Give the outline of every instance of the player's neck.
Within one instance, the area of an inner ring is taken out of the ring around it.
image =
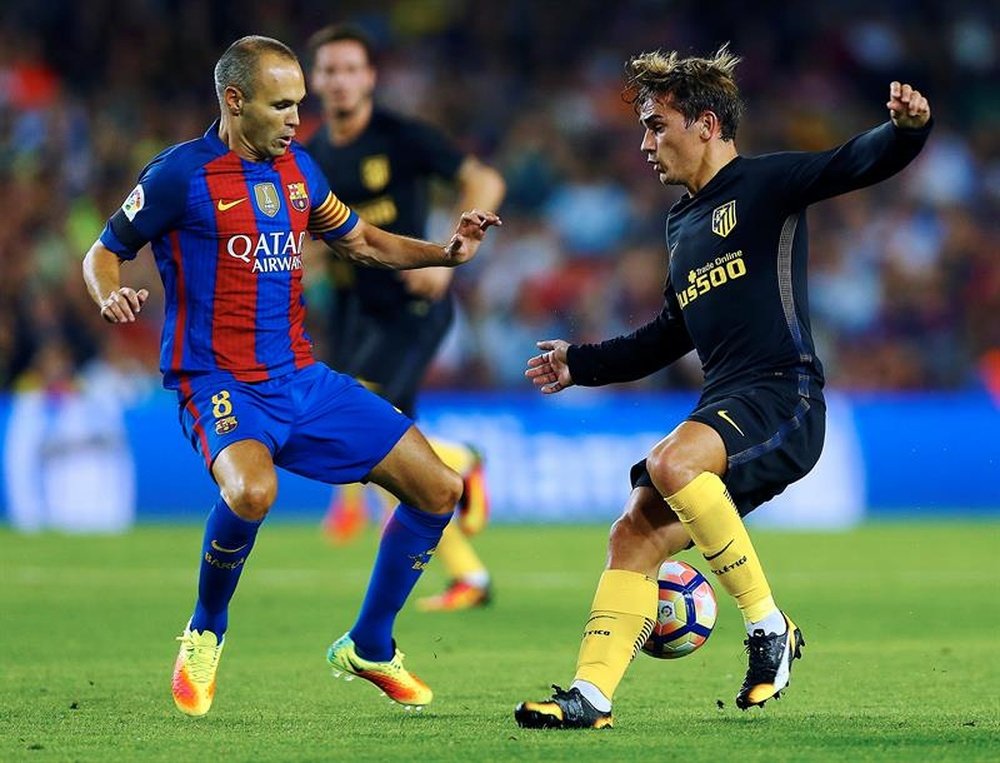
[[[349,143],[356,139],[368,125],[371,119],[373,110],[373,103],[370,99],[348,114],[327,112],[326,117],[328,138],[335,145],[341,145]]]
[[[254,162],[266,161],[267,157],[260,155],[245,138],[242,132],[236,126],[233,121],[223,114],[220,120],[218,136],[227,147],[243,159]]]
[[[734,141],[721,142],[711,150],[707,151],[702,161],[689,181],[685,184],[690,195],[694,195],[707,185],[722,169],[738,156]]]

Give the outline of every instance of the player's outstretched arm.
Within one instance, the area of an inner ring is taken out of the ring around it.
[[[329,243],[336,253],[343,257],[367,265],[401,270],[431,266],[453,266],[461,264],[473,258],[488,229],[492,226],[503,224],[495,213],[473,210],[463,214],[450,241],[442,245],[390,233],[360,220],[353,230],[345,236]]]
[[[919,129],[926,125],[930,118],[931,114],[928,100],[918,91],[913,88],[910,84],[893,81],[890,85],[890,96],[886,105],[889,110],[891,119],[896,128]]]
[[[120,285],[120,260],[116,254],[97,241],[88,252],[83,261],[83,271],[84,279],[91,297],[99,307],[101,316],[110,323],[134,322],[150,293],[145,289],[136,290]]]
[[[533,357],[528,360],[525,375],[543,394],[553,394],[574,385],[570,372],[568,362],[568,353],[569,343],[563,340],[543,340],[536,343],[542,354]]]
[[[919,154],[929,137],[932,121],[928,99],[908,84],[892,81],[890,85],[887,106],[890,121],[859,134],[842,144],[826,151],[806,152],[786,152],[772,155],[776,177],[772,192],[776,199],[794,209],[801,209],[816,202],[882,182],[901,171]]]

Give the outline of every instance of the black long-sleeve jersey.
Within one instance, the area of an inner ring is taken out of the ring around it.
[[[321,128],[305,146],[319,165],[340,200],[356,211],[365,221],[396,234],[420,238],[424,236],[429,209],[429,190],[432,179],[438,177],[450,182],[454,181],[465,156],[441,131],[429,125],[377,107],[367,126],[351,143],[341,146],[333,145],[326,130]],[[405,310],[408,301],[414,299],[407,291],[396,271],[365,267],[350,268],[338,262],[341,272],[349,273],[347,280],[356,293],[365,312],[394,315]]]
[[[573,381],[586,387],[635,380],[661,369],[695,348],[705,375],[703,398],[719,397],[764,377],[787,377],[796,381],[801,394],[821,398],[824,380],[822,366],[815,354],[808,309],[806,207],[815,202],[877,183],[900,171],[921,151],[932,124],[919,129],[900,129],[889,122],[859,135],[839,147],[824,152],[786,152],[733,159],[694,195],[686,194],[668,211],[666,230],[669,265],[663,310],[654,320],[630,334],[595,344],[570,346],[568,358]]]

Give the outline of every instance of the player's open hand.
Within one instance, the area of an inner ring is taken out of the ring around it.
[[[447,265],[455,265],[463,263],[473,258],[489,227],[503,225],[501,220],[495,213],[473,210],[462,214],[454,235],[446,247],[446,253],[448,257]]]
[[[929,121],[931,114],[929,104],[926,98],[908,84],[893,81],[890,85],[890,96],[886,105],[890,112],[891,120],[895,126],[903,128],[921,128]]]
[[[107,321],[111,323],[117,323],[134,322],[149,294],[148,290],[144,289],[135,290],[128,287],[119,287],[100,303],[100,314]]]
[[[547,394],[556,393],[573,385],[568,363],[568,353],[569,343],[563,340],[542,340],[535,344],[544,352],[529,359],[525,374],[542,393]]]

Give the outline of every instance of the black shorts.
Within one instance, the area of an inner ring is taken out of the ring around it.
[[[727,470],[722,479],[742,517],[782,492],[789,485],[805,476],[817,462],[822,451],[825,434],[826,407],[823,400],[801,396],[793,384],[780,383],[755,386],[722,398],[701,402],[687,419],[710,426],[722,436],[727,452]],[[641,486],[653,487],[644,459],[633,466],[630,475],[633,488]]]
[[[331,317],[331,356],[329,364],[336,370],[353,376],[411,418],[415,417],[416,397],[425,374],[453,321],[454,305],[450,296],[438,301],[410,300],[401,303],[396,311],[381,313],[365,312],[350,292],[340,292],[338,303]]]

